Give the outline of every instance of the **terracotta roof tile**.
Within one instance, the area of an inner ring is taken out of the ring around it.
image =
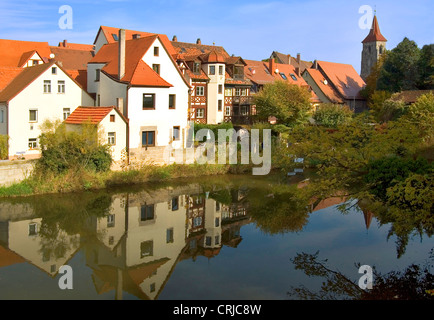
[[[372,25],[372,26],[368,35],[362,42],[363,43],[373,42],[380,41],[387,41],[385,37],[381,34],[377,18],[375,15],[374,17]]]
[[[133,39],[133,35],[138,34],[139,34],[141,38],[144,37],[154,36],[159,35],[160,39],[166,48],[166,49],[170,55],[177,54],[176,50],[172,46],[171,42],[166,35],[162,34],[151,33],[147,32],[130,30],[126,29],[125,34],[126,40],[131,40]],[[114,39],[113,35],[114,35],[118,36],[120,28],[109,27],[105,26],[101,26],[100,29],[104,34],[109,44],[118,42]]]
[[[338,92],[346,99],[363,99],[360,95],[360,90],[363,89],[366,84],[364,81],[356,71],[352,65],[346,64],[337,63],[321,61],[317,61],[319,69],[323,72],[326,77],[330,80]]]
[[[0,93],[0,102],[8,102],[29,85],[33,81],[40,75],[48,69],[54,62],[50,63],[42,64],[39,65],[25,68],[23,68],[22,72],[18,73]]]
[[[93,51],[94,49],[94,45],[84,44],[70,43],[65,40],[66,41],[63,41],[58,44],[58,48],[66,48],[76,50]]]
[[[173,87],[167,82],[143,61],[142,58],[159,35],[153,35],[138,39],[126,41],[126,53],[125,74],[121,81],[137,86]],[[90,63],[104,63],[106,64],[102,71],[113,78],[118,79],[118,67],[119,63],[118,58],[119,54],[118,49],[118,43],[104,45],[91,60]]]
[[[24,70],[23,68],[15,67],[0,67],[0,92],[20,73]]]
[[[80,106],[75,109],[68,117],[64,122],[68,124],[81,124],[89,122],[91,124],[97,124],[101,122],[115,107],[114,106],[108,107],[90,107]]]
[[[342,103],[344,102],[342,98],[337,93],[333,88],[326,80],[326,79],[320,71],[316,69],[306,69],[306,71],[317,85],[323,94],[333,103]]]
[[[51,51],[55,56],[54,59],[64,68],[68,70],[87,70],[87,64],[93,57],[93,51],[80,50],[64,48],[54,47],[50,47]]]
[[[22,67],[22,64],[20,65],[24,55],[28,56],[31,52],[36,51],[40,56],[43,60],[48,61],[51,53],[50,48],[48,42],[34,42],[28,41],[8,40],[0,39],[0,66]]]
[[[184,42],[172,41],[171,43],[174,49],[177,54],[181,54],[187,56],[198,56],[209,53],[212,51],[214,51],[221,55],[226,59],[230,57],[223,47],[220,46],[208,45],[189,43]]]

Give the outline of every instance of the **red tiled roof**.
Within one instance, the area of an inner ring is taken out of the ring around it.
[[[0,67],[0,92],[20,73],[24,70],[23,68],[15,67]]]
[[[48,63],[25,68],[23,68],[22,72],[18,73],[0,93],[0,102],[8,102],[18,94],[24,89],[40,75],[48,69],[54,62]]]
[[[306,69],[306,70],[313,80],[317,85],[323,94],[329,99],[331,103],[341,103],[345,102],[343,100],[337,93],[330,84],[325,81],[326,79],[320,71],[315,69]]]
[[[0,268],[20,263],[26,262],[26,260],[12,251],[0,245]]]
[[[213,51],[221,55],[226,59],[231,56],[226,52],[224,48],[220,46],[208,45],[189,43],[184,42],[172,41],[171,43],[176,53],[185,56],[198,56],[209,53]]]
[[[366,38],[361,42],[364,43],[380,41],[387,41],[385,37],[381,34],[377,18],[375,15],[373,21],[370,31],[370,32]]]
[[[391,100],[396,101],[402,100],[404,103],[409,104],[416,102],[419,97],[425,94],[432,93],[434,93],[434,90],[409,90],[407,91],[403,91],[396,93],[392,95]]]
[[[88,107],[80,106],[75,109],[68,117],[64,122],[68,124],[82,124],[88,122],[91,124],[97,124],[101,122],[115,107],[114,106],[108,107]]]
[[[85,44],[70,43],[65,40],[66,41],[59,42],[58,47],[59,48],[66,48],[76,50],[92,51],[94,50],[94,46],[93,45]]]
[[[172,87],[173,86],[162,78],[142,60],[143,57],[150,47],[158,37],[158,34],[138,39],[126,41],[126,53],[125,74],[121,81],[126,82],[132,85],[139,86]],[[90,63],[104,63],[106,64],[102,71],[113,78],[118,79],[118,67],[119,63],[118,58],[119,54],[118,49],[118,42],[104,45],[91,60]]]
[[[23,61],[23,54],[29,58],[29,53],[36,51],[44,61],[48,61],[51,53],[50,48],[48,42],[36,42],[26,41],[10,40],[0,39],[0,66],[21,67],[23,66],[19,64]]]
[[[61,66],[67,70],[87,70],[87,64],[93,57],[93,50],[80,50],[65,48],[54,47],[50,47],[51,51],[55,56],[54,58]]]
[[[86,89],[87,87],[87,70],[65,70],[69,75],[69,76],[77,82],[82,88]]]
[[[206,54],[200,56],[201,60],[208,63],[225,63],[225,57],[220,53],[215,50],[212,50],[212,51]]]
[[[200,74],[196,74],[191,71],[192,70],[186,69],[185,71],[188,76],[192,79],[201,80],[210,80],[210,79],[205,73],[202,69]]]
[[[360,90],[363,89],[366,84],[360,76],[353,67],[352,65],[346,64],[337,63],[321,61],[317,61],[319,68],[332,83],[339,93],[346,99],[363,99],[360,95]]]
[[[126,29],[125,34],[126,40],[130,40],[133,39],[133,35],[138,34],[141,36],[139,37],[145,37],[154,36],[158,35],[161,41],[170,55],[176,54],[176,51],[171,44],[171,42],[166,35],[162,34],[151,33],[147,32],[130,30]],[[113,38],[113,34],[117,35],[118,36],[120,28],[109,27],[105,26],[101,26],[100,29],[104,34],[109,44],[118,42]]]

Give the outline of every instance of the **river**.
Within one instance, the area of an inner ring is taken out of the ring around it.
[[[322,298],[353,299],[352,293],[337,291],[331,285],[322,290],[320,285],[328,279],[347,287],[349,280],[357,293],[359,280],[364,274],[359,272],[359,265],[367,265],[383,275],[393,272],[401,272],[411,265],[424,265],[432,259],[433,241],[428,235],[411,236],[402,254],[397,254],[397,236],[389,236],[392,225],[381,223],[372,212],[365,212],[356,205],[344,213],[339,209],[342,199],[328,199],[315,206],[302,206],[293,196],[294,187],[303,179],[298,176],[282,178],[274,175],[259,177],[230,175],[114,189],[81,193],[6,199],[0,200],[0,300],[24,299],[153,300],[195,300],[236,299],[251,300],[318,299]],[[315,260],[316,264],[299,263],[302,254]],[[334,276],[338,273],[346,277],[344,283]],[[313,269],[322,271],[308,277]],[[372,283],[376,287],[378,280],[374,275]],[[69,289],[58,284],[69,282]],[[69,266],[68,272],[61,266]]]

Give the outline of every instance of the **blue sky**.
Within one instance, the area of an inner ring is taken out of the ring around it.
[[[369,31],[359,28],[359,21],[363,15],[358,9],[363,5],[369,5],[376,10],[382,34],[388,39],[387,48],[392,49],[405,37],[413,40],[421,47],[425,44],[434,43],[434,1],[430,0],[401,1],[397,0],[345,0],[270,1],[262,0],[239,1],[217,0],[156,0],[65,0],[61,1],[45,0],[1,0],[0,5],[0,38],[5,39],[40,41],[48,41],[52,46],[65,39],[71,42],[92,44],[100,25],[104,25],[157,33],[167,34],[170,39],[176,34],[179,41],[194,42],[200,37],[203,44],[216,44],[224,47],[229,54],[239,55],[246,59],[257,60],[268,58],[273,51],[277,51],[295,56],[299,52],[304,60],[321,60],[351,64],[360,73],[361,42]],[[58,11],[62,5],[69,5],[72,9],[72,29],[66,30],[59,28],[59,20],[64,15]]]

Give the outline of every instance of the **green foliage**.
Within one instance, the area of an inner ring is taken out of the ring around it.
[[[8,155],[8,143],[9,137],[6,135],[0,135],[0,160],[2,160],[7,159]]]
[[[109,146],[100,144],[98,140],[98,134],[97,127],[89,124],[82,125],[81,130],[73,131],[68,131],[65,126],[66,125],[47,122],[43,126],[42,133],[40,137],[40,141],[42,157],[38,160],[37,167],[44,172],[62,173],[71,170],[76,170],[83,169],[98,172],[104,172],[109,170],[112,162],[112,159]]]
[[[317,124],[321,125],[328,128],[337,128],[338,126],[349,122],[353,114],[351,110],[347,106],[343,106],[338,104],[321,104],[316,110],[313,115],[313,118]]]
[[[416,102],[409,106],[407,114],[404,119],[417,126],[420,132],[425,135],[425,140],[430,140],[434,138],[434,93],[429,93],[424,95],[420,96]]]
[[[257,116],[259,120],[266,121],[270,116],[274,116],[278,119],[278,123],[288,126],[293,126],[304,123],[307,121],[311,109],[310,102],[311,95],[307,89],[284,81],[275,81],[274,83],[266,84],[260,92],[255,95],[255,102],[257,106]]]
[[[413,173],[421,175],[429,173],[433,167],[425,158],[418,158],[417,160],[409,159],[405,159],[397,157],[391,157],[389,158],[383,158],[370,162],[368,166],[368,173],[364,176],[364,180],[370,185],[370,192],[383,200],[387,200],[386,194],[387,196],[388,189],[405,180],[409,175]]]
[[[420,52],[420,58],[418,64],[418,68],[420,76],[418,83],[418,88],[422,90],[429,89],[434,89],[434,44],[432,44],[423,46]]]
[[[396,120],[402,116],[409,110],[403,101],[396,101],[392,99],[388,99],[383,102],[380,107],[377,114],[377,119],[381,122],[386,122]]]
[[[419,81],[418,65],[420,56],[420,50],[415,42],[405,37],[396,47],[389,52],[380,72],[378,80],[377,89],[393,92],[398,92],[404,90],[412,90],[417,89],[417,84]]]
[[[208,124],[201,124],[195,123],[194,126],[194,131],[195,137],[199,130],[203,130],[204,129],[212,131],[214,134],[215,140],[218,141],[219,134],[219,130],[221,129],[224,130],[228,130],[233,129],[233,124],[229,122],[227,123],[223,123],[214,125]]]
[[[376,116],[379,114],[383,106],[383,104],[386,100],[390,98],[392,94],[388,91],[374,90],[370,95],[368,98],[368,107],[372,113]]]

